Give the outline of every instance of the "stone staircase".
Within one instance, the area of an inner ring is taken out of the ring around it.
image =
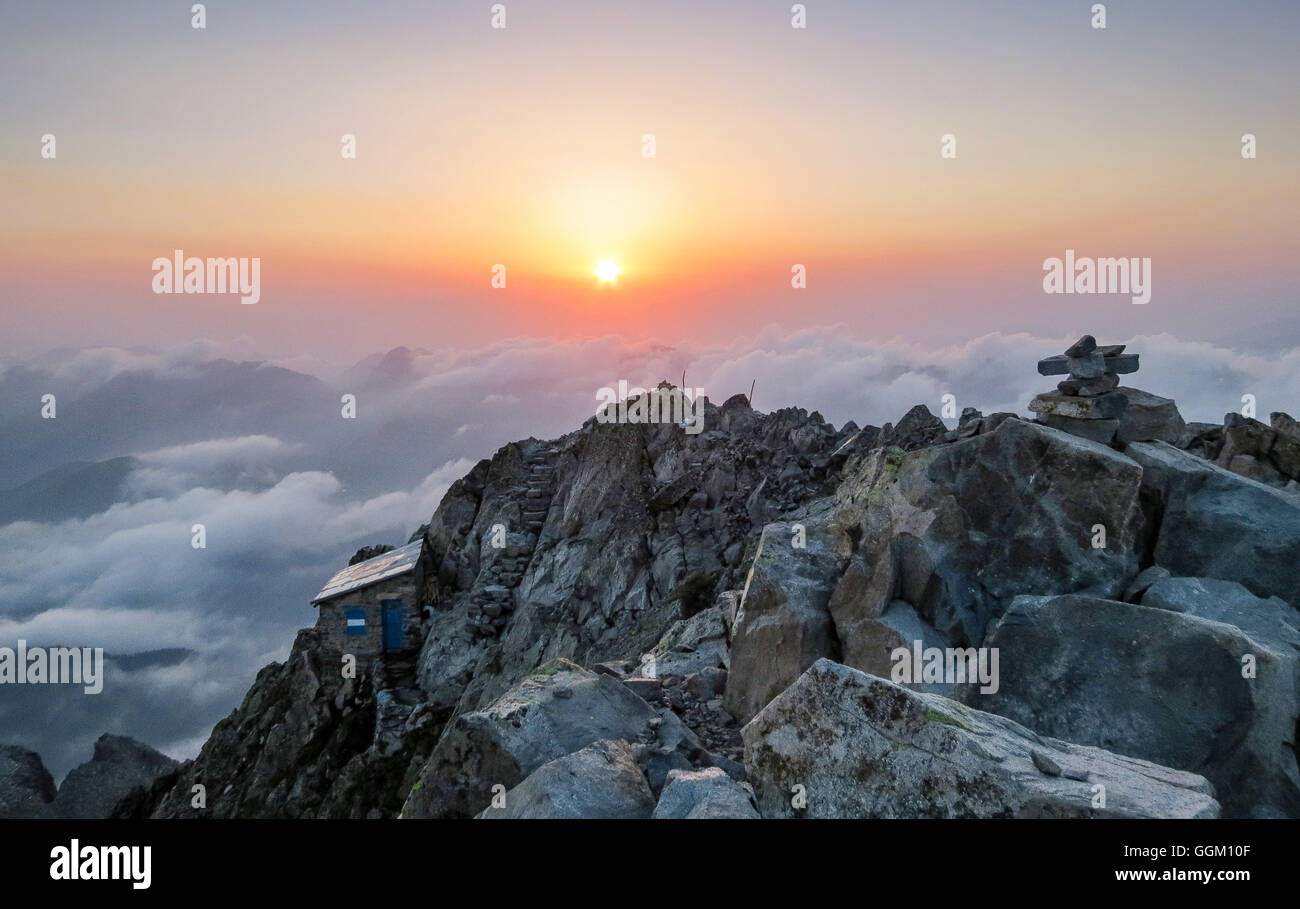
[[[543,526],[554,494],[554,472],[559,453],[555,448],[533,453],[528,459],[529,475],[526,483],[522,517],[525,531],[537,536]]]
[[[522,579],[549,511],[554,494],[554,472],[559,453],[556,448],[534,450],[526,459],[527,471],[522,500],[522,529],[529,534],[530,546],[526,552],[517,552],[497,558],[482,571],[470,595],[472,607],[467,629],[476,635],[491,637],[501,633],[515,607],[515,591]]]

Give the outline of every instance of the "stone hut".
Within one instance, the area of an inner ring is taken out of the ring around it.
[[[423,611],[434,599],[430,556],[422,539],[346,568],[335,574],[312,602],[319,610],[316,626],[322,633],[323,644],[331,650],[355,655],[360,660],[412,650],[421,644]]]

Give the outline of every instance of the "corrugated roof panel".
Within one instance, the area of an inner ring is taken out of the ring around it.
[[[408,573],[416,567],[424,542],[420,540],[348,567],[336,573],[313,600],[313,604],[342,595],[387,579]]]

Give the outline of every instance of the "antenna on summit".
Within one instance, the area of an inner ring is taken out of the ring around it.
[[[751,390],[749,394],[748,401],[752,409],[752,400],[754,391],[756,384],[756,377],[751,383]]]

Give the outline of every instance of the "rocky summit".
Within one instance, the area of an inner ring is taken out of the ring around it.
[[[239,708],[217,725],[196,759],[141,781],[111,809],[119,816],[325,818],[1300,817],[1300,569],[1300,431],[1285,413],[1266,424],[1231,413],[1220,426],[1184,422],[1172,400],[1118,384],[1137,370],[1137,354],[1085,337],[1039,371],[1067,377],[1029,405],[1036,418],[968,409],[948,424],[918,405],[892,425],[836,427],[802,408],[757,413],[744,395],[704,404],[702,433],[671,423],[588,422],[569,436],[509,443],[453,484],[405,559],[423,603],[409,639],[385,625],[384,650],[357,660],[339,623],[367,619],[321,609],[319,626],[300,632],[286,661],[263,668]],[[0,806],[38,814],[60,798],[36,757],[13,748],[0,753]],[[362,551],[346,579],[365,584],[400,553]]]

